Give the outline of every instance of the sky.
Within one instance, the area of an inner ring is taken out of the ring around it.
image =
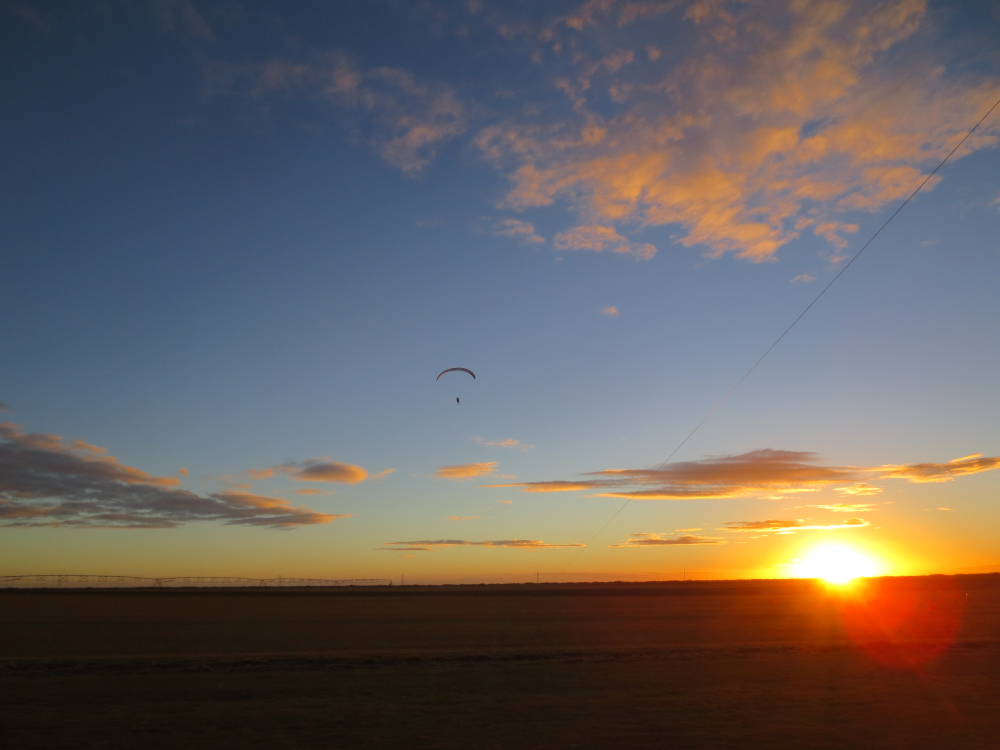
[[[1000,98],[1000,5],[978,2],[807,0],[578,0],[562,2],[238,2],[227,0],[3,0],[0,20],[0,573],[376,578],[416,583],[786,577],[818,546],[846,545],[886,574],[1000,572],[1000,242],[1000,108],[991,115],[715,412],[711,410]]]

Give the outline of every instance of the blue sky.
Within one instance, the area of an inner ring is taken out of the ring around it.
[[[11,573],[76,572],[397,577],[419,580],[494,580],[546,572],[554,578],[670,577],[686,567],[715,576],[786,575],[795,556],[826,539],[854,544],[894,573],[997,569],[1000,338],[996,297],[1000,116],[994,114],[676,457],[676,473],[651,473],[1000,95],[999,15],[980,3],[552,3],[303,3],[279,10],[269,4],[168,0],[126,3],[9,2],[3,5],[0,329],[0,401],[9,408],[0,464],[0,564]],[[586,544],[617,509],[642,479],[665,495],[696,487],[698,499],[635,499],[587,549]],[[538,493],[539,482],[603,482],[616,470],[648,472],[632,483]],[[434,376],[453,365],[473,368],[476,381]]]

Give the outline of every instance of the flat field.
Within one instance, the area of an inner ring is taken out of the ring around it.
[[[1000,575],[872,580],[839,592],[810,581],[693,582],[314,589],[0,590],[0,743],[4,748],[185,747],[615,748],[632,746],[707,748],[1000,748]]]

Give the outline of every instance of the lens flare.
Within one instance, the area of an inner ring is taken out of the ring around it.
[[[804,578],[819,578],[833,584],[845,584],[858,577],[870,577],[878,574],[878,569],[874,562],[855,551],[842,546],[830,545],[814,549],[805,558],[792,566],[794,576]]]

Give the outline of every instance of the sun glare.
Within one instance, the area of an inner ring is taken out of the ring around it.
[[[830,545],[814,549],[802,560],[796,562],[792,567],[796,577],[807,578],[818,578],[833,584],[845,584],[856,578],[876,575],[878,571],[876,565],[868,558],[851,549],[840,546]]]

